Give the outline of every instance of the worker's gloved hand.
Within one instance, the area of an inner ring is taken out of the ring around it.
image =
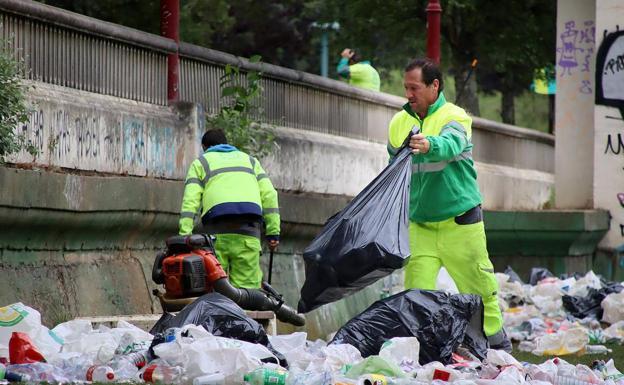
[[[275,251],[277,248],[279,244],[279,241],[277,240],[268,240],[268,246],[270,251]]]

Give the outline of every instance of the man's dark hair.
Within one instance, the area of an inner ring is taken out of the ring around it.
[[[350,63],[353,64],[359,63],[362,59],[358,51],[354,50],[350,50],[353,52],[353,55],[349,60]]]
[[[202,146],[206,149],[213,146],[221,144],[228,144],[227,139],[223,130],[219,129],[212,129],[207,131],[206,131],[202,138]]]
[[[437,63],[432,60],[428,58],[419,58],[411,61],[405,68],[405,72],[409,72],[417,68],[421,68],[422,79],[426,86],[431,85],[434,79],[439,79],[439,87],[438,92],[443,92],[444,85],[441,71]]]

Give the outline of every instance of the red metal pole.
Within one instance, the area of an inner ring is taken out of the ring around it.
[[[161,0],[160,4],[161,8],[160,19],[161,23],[160,26],[162,36],[172,39],[177,43],[179,43],[179,0]],[[175,102],[179,100],[179,56],[177,50],[175,52],[168,55],[167,93],[169,102]]]
[[[438,0],[429,0],[426,10],[427,14],[427,57],[439,64],[440,62],[440,22],[442,9]]]

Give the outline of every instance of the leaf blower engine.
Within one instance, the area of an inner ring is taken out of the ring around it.
[[[185,236],[174,236],[167,239],[166,244],[166,251],[159,253],[156,257],[152,272],[152,279],[157,284],[164,284],[165,291],[164,295],[157,290],[153,291],[161,301],[165,310],[173,311],[180,310],[187,302],[183,299],[200,296],[205,293],[215,291],[229,298],[245,310],[273,311],[278,320],[298,326],[305,326],[305,318],[283,302],[282,296],[278,293],[266,282],[262,282],[262,289],[235,288],[230,283],[225,272],[215,255],[212,237],[206,234],[194,234]]]

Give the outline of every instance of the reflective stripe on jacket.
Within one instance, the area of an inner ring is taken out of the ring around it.
[[[204,222],[225,215],[256,215],[264,219],[267,237],[278,238],[280,231],[280,219],[277,192],[258,160],[232,146],[226,145],[219,145],[210,148],[191,164],[187,174],[179,224],[181,234],[192,234],[194,218],[202,207],[201,217]]]

